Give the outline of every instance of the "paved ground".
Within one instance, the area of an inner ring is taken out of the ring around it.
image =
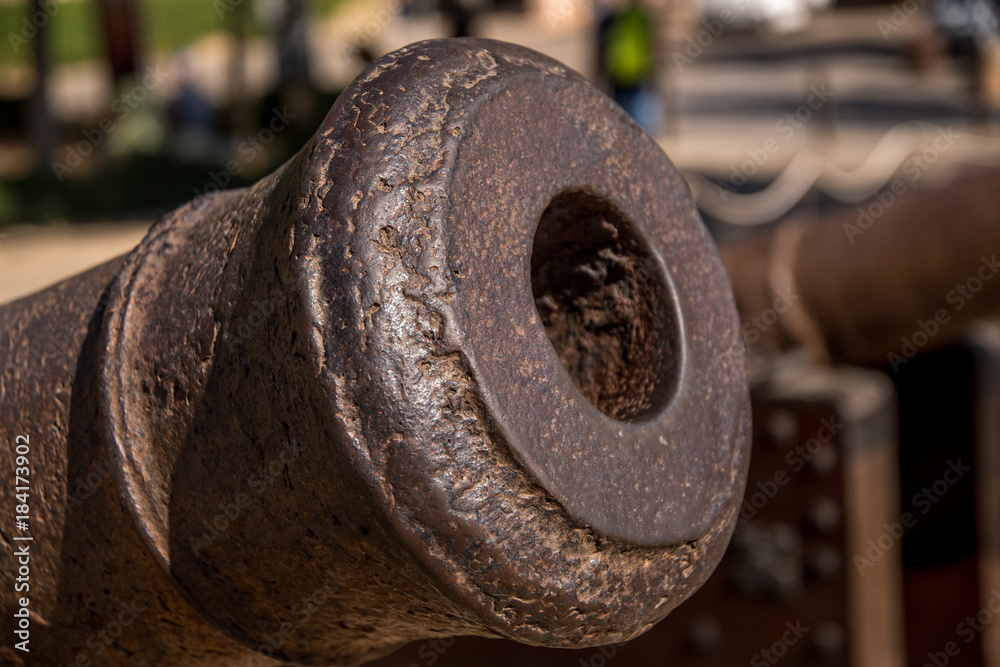
[[[139,242],[148,227],[149,222],[132,222],[128,223],[75,225],[27,226],[4,229],[0,239],[0,304],[12,300],[77,273],[130,250]]]

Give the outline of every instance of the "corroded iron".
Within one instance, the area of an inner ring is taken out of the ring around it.
[[[780,225],[747,241],[723,249],[724,262],[731,275],[748,342],[763,352],[804,347],[814,359],[889,366],[895,371],[919,353],[948,346],[976,320],[995,316],[1000,298],[1000,261],[997,257],[1000,235],[996,212],[1000,206],[1000,170],[992,169],[961,179],[947,187],[900,196],[896,188],[904,182],[896,179],[892,187],[855,210],[836,211],[816,222],[808,221]]]
[[[357,664],[415,638],[460,634],[507,637],[536,645],[576,647],[618,642],[639,635],[695,591],[711,573],[728,543],[745,484],[749,422],[746,362],[728,279],[680,177],[655,143],[582,77],[536,52],[494,41],[471,39],[417,43],[377,61],[344,92],[313,139],[287,164],[249,189],[206,196],[162,218],[130,255],[0,309],[0,388],[4,455],[11,459],[17,433],[31,439],[32,660],[5,644],[3,658],[11,663],[104,665]],[[6,561],[1,575],[4,637],[11,637],[13,569]],[[15,504],[5,479],[3,507]]]

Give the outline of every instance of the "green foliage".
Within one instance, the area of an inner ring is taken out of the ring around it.
[[[246,30],[250,35],[261,34],[264,28],[253,10],[253,0],[146,0],[138,3],[144,31],[145,47],[152,53],[174,50],[190,43],[211,32],[226,29],[237,13],[242,12],[247,22]],[[48,25],[51,54],[53,63],[65,63],[99,58],[103,56],[98,23],[96,2],[92,0],[53,0]],[[29,2],[23,0],[15,4],[0,4],[0,66],[32,63],[33,22],[28,18]],[[312,9],[316,17],[326,16],[344,0],[314,0]]]
[[[88,1],[74,0],[51,5],[50,13],[46,16],[50,51],[53,62],[71,62],[96,58],[102,55],[97,29],[97,16],[94,4]],[[29,18],[29,2],[23,1],[16,4],[0,4],[0,65],[29,64],[33,61],[33,40],[36,23]]]

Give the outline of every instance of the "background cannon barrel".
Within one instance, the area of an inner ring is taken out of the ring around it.
[[[536,645],[575,647],[623,641],[651,627],[706,581],[728,544],[746,481],[749,414],[746,360],[728,278],[680,177],[655,143],[581,76],[528,49],[476,39],[419,43],[381,58],[344,92],[310,143],[293,160],[249,189],[205,196],[163,217],[131,254],[0,309],[0,446],[12,461],[25,443],[29,518],[5,540],[1,629],[9,636],[16,628],[15,547],[30,551],[32,654],[3,647],[5,662],[44,665],[358,664],[415,638],[457,634],[508,637]],[[15,488],[4,483],[1,500],[13,505]]]
[[[1000,269],[996,253],[1000,240],[997,212],[1000,207],[1000,173],[994,169],[956,182],[945,189],[916,192],[887,206],[875,199],[866,207],[829,214],[816,223],[783,224],[746,242],[724,247],[723,258],[733,280],[738,306],[755,344],[762,349],[807,348],[816,358],[877,365],[894,363],[891,354],[901,359],[911,358],[920,351],[943,347],[963,333],[968,323],[997,314],[1000,297],[1000,280],[993,280]],[[771,316],[773,320],[762,326],[760,317]]]

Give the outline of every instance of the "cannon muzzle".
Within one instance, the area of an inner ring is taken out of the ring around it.
[[[163,217],[131,254],[0,309],[0,420],[5,460],[14,460],[17,435],[28,441],[29,519],[7,541],[30,535],[30,654],[12,650],[5,657],[28,664],[177,665],[361,663],[416,638],[456,634],[508,637],[536,645],[574,647],[623,641],[657,623],[707,579],[727,546],[745,486],[749,422],[747,365],[730,284],[681,178],[656,144],[583,77],[530,50],[489,40],[467,39],[417,43],[374,62],[341,96],[312,140],[286,165],[248,189],[208,194]],[[2,568],[4,633],[18,606],[16,563]],[[4,508],[15,505],[13,479],[3,483]]]

